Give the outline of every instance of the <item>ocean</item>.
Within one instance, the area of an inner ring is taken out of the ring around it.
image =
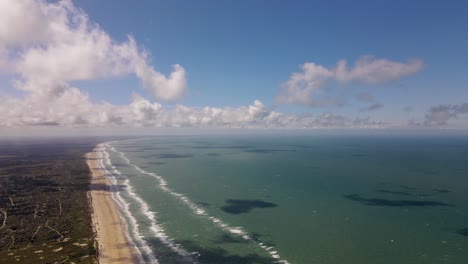
[[[251,263],[338,264],[451,263],[455,264],[468,263],[468,136],[406,135],[315,135],[309,136],[251,135],[215,136],[167,136],[102,143],[97,149],[102,157],[102,165],[113,184],[111,191],[127,224],[127,232],[143,263]]]

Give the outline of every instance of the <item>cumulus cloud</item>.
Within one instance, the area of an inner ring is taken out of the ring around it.
[[[379,84],[400,79],[406,76],[412,75],[420,71],[423,66],[423,62],[417,59],[409,60],[405,63],[392,61],[387,59],[380,59],[370,56],[362,56],[354,65],[352,68],[348,68],[346,60],[338,61],[337,65],[333,68],[329,69],[323,66],[310,62],[304,63],[301,67],[301,72],[297,72],[292,74],[288,81],[282,84],[280,93],[276,97],[277,103],[290,104],[299,104],[313,106],[327,106],[333,103],[333,98],[320,98],[325,91],[326,82],[330,80],[335,80],[344,83],[356,82],[366,84]]]
[[[356,81],[369,84],[377,84],[390,81],[397,80],[403,77],[417,73],[423,68],[423,61],[416,59],[409,60],[405,63],[397,62],[386,59],[378,59],[372,56],[363,56],[355,63],[354,68],[348,69],[346,60],[342,60],[338,62],[336,68],[333,70],[335,74],[336,79],[343,82]]]
[[[135,74],[141,81],[144,87],[150,90],[156,98],[164,100],[173,100],[178,98],[185,92],[186,86],[185,69],[181,66],[176,64],[172,73],[167,77],[149,65],[146,52],[138,48],[136,41],[130,35],[126,41],[122,42],[115,41],[97,25],[91,22],[86,14],[69,0],[64,0],[54,3],[38,0],[0,0],[0,69],[17,75],[16,87],[29,92],[56,95],[69,88],[69,82],[80,80],[90,80],[98,78],[108,78],[130,74]]]
[[[132,101],[129,105],[115,105],[105,102],[97,104],[91,103],[88,95],[75,88],[69,88],[59,95],[49,99],[46,107],[37,98],[29,97],[24,99],[14,98],[2,98],[4,103],[0,104],[0,126],[18,127],[25,126],[55,126],[78,127],[149,127],[164,128],[169,127],[178,128],[312,128],[372,127],[377,128],[382,127],[382,122],[358,122],[348,117],[326,113],[315,115],[310,114],[296,115],[289,115],[269,109],[262,102],[255,100],[250,106],[230,107],[190,107],[182,105],[177,105],[173,108],[165,108],[160,104],[151,102],[134,93]]]
[[[13,96],[0,93],[0,127],[47,126],[78,127],[154,127],[253,128],[325,128],[348,127],[382,127],[383,123],[366,119],[354,119],[330,113],[312,114],[285,114],[270,109],[257,99],[249,106],[231,107],[191,107],[180,105],[168,108],[133,93],[131,103],[125,105],[115,105],[107,102],[93,103],[89,94],[72,85],[74,81],[110,78],[132,74],[141,80],[142,86],[149,90],[159,100],[175,100],[185,93],[187,84],[185,69],[177,64],[173,65],[173,70],[168,76],[160,73],[150,65],[148,55],[130,35],[124,42],[115,41],[69,0],[50,2],[43,0],[0,0],[0,73],[10,77],[16,88],[22,91],[21,96]],[[290,103],[303,100],[313,93],[318,93],[326,80],[337,77],[336,72],[312,63],[307,63],[302,66],[303,72],[294,74],[287,83],[293,97],[284,99]],[[348,75],[359,76],[360,74],[349,71]]]
[[[447,125],[450,120],[455,120],[460,118],[460,117],[468,114],[468,103],[461,104],[445,104],[434,106],[429,109],[428,113],[426,113],[423,125],[428,126],[443,126]]]

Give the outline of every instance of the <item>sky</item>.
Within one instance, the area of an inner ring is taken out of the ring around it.
[[[0,130],[16,130],[26,127],[31,130],[100,128],[115,129],[136,128],[154,130],[167,128],[182,129],[320,129],[325,128],[348,129],[468,129],[468,36],[466,32],[468,5],[466,1],[325,1],[276,1],[272,0],[236,1],[146,1],[80,0],[74,1],[0,0]]]

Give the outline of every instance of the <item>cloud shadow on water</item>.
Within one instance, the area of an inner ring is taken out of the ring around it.
[[[256,208],[268,208],[277,207],[277,205],[273,203],[266,202],[261,200],[251,200],[231,199],[227,199],[224,201],[228,204],[220,208],[224,211],[231,214],[238,214],[247,213]]]
[[[423,207],[432,206],[430,207],[439,206],[454,206],[454,205],[442,202],[435,201],[405,200],[393,200],[378,198],[365,198],[358,194],[351,194],[347,195],[344,195],[344,197],[350,200],[361,203],[361,204],[371,206],[376,206],[399,207]]]

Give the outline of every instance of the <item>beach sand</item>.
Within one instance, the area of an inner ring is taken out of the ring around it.
[[[99,247],[99,263],[104,264],[111,263],[116,264],[123,263],[127,264],[138,263],[138,260],[133,249],[126,236],[125,229],[119,214],[118,208],[113,199],[109,190],[109,182],[103,170],[99,167],[98,152],[91,152],[86,155],[88,165],[92,173],[90,196],[93,213],[92,220],[96,235],[96,239]]]

